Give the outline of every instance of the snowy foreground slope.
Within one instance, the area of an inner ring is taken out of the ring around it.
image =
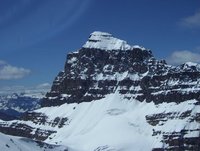
[[[54,80],[51,90],[43,99],[40,109],[28,112],[22,116],[20,120],[6,121],[0,121],[0,132],[11,135],[25,137],[29,138],[33,140],[38,140],[50,144],[66,146],[68,151],[167,151],[200,151],[200,65],[195,63],[188,62],[178,66],[173,66],[169,65],[163,60],[160,61],[155,58],[150,50],[136,45],[132,46],[108,33],[100,32],[93,32],[87,41],[80,50],[68,54],[64,70],[59,73]]]
[[[62,146],[55,145],[51,145],[41,142],[34,141],[30,139],[26,138],[22,138],[18,137],[5,135],[0,133],[0,150],[3,151],[39,151],[43,150],[48,151],[67,151],[66,147]]]
[[[106,97],[100,100],[89,102],[66,104],[60,106],[46,107],[33,111],[47,117],[48,117],[44,124],[39,123],[39,124],[34,121],[22,121],[19,123],[23,123],[34,128],[33,132],[38,129],[45,129],[57,132],[52,134],[43,142],[67,146],[69,151],[122,151],[149,151],[156,148],[161,148],[169,146],[163,140],[164,133],[167,137],[168,134],[176,134],[176,138],[181,138],[180,131],[184,129],[186,135],[184,135],[185,139],[192,137],[193,138],[199,138],[199,123],[193,119],[198,114],[200,114],[200,106],[195,106],[196,100],[189,100],[179,104],[173,103],[164,103],[157,105],[153,103],[140,102],[134,99],[126,100],[119,93],[115,93],[106,96]],[[153,121],[148,121],[148,117],[155,115],[165,114],[169,116],[165,117],[159,117],[162,119],[157,123],[150,123]],[[59,127],[59,123],[53,126],[57,117],[62,118],[68,118],[63,127]],[[190,116],[184,116],[189,111],[191,111]],[[177,147],[181,147],[181,142],[177,142]],[[15,121],[13,121],[6,124],[11,124]],[[196,150],[199,150],[198,146],[196,146]]]
[[[135,150],[137,151],[142,150],[146,151],[151,150],[154,148],[161,148],[166,144],[161,141],[163,136],[162,133],[166,134],[180,132],[184,128],[186,131],[191,129],[195,131],[189,132],[185,137],[199,137],[199,125],[196,121],[190,122],[193,116],[200,112],[200,106],[195,106],[196,100],[190,100],[179,104],[173,103],[164,103],[157,105],[153,103],[140,102],[134,99],[129,100],[125,99],[117,93],[107,95],[107,96],[101,100],[77,104],[65,104],[58,107],[44,108],[37,110],[37,112],[43,113],[48,116],[49,121],[54,119],[57,117],[64,117],[68,118],[68,121],[64,127],[58,130],[56,134],[50,136],[45,142],[53,143],[58,142],[63,145],[67,144],[76,150],[85,151],[101,150],[113,150],[131,151]],[[154,126],[147,122],[147,116],[155,114],[171,114],[171,118],[167,119],[167,117]],[[190,117],[180,118],[181,115],[188,111],[192,111]],[[158,132],[160,134],[153,134]]]

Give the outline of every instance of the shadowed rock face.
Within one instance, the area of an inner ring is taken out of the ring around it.
[[[114,50],[112,51],[108,51],[97,49],[89,49],[83,48],[77,53],[72,53],[68,54],[64,72],[60,72],[54,81],[51,91],[46,96],[42,104],[44,106],[59,105],[65,103],[72,103],[76,102],[78,103],[83,102],[87,102],[98,99],[102,98],[107,94],[113,93],[117,88],[119,86],[132,86],[128,83],[129,75],[142,74],[146,73],[148,70],[148,66],[143,62],[147,62],[152,56],[150,51],[146,50],[135,49],[131,50],[123,51],[118,51]],[[130,82],[138,84],[138,82],[130,79]]]
[[[54,128],[55,127],[62,128],[68,121],[68,120],[65,116],[64,118],[60,117],[56,117],[55,119],[51,120],[49,120],[47,116],[45,114],[34,112],[27,112],[21,117],[20,121],[16,122],[17,121],[11,122],[13,121],[3,122],[5,121],[0,121],[0,132],[11,135],[16,136],[20,136],[29,138],[41,141],[43,141],[48,138],[51,134],[55,133],[58,131],[50,130],[46,130],[45,128],[33,127],[36,125],[40,125],[38,126],[44,125],[49,126]],[[28,121],[34,123],[31,125],[29,123],[29,125],[25,123],[27,121],[28,123]],[[33,126],[32,126],[33,124],[35,125]]]
[[[176,102],[178,103],[187,100],[193,99],[200,100],[199,82],[200,78],[200,71],[197,65],[188,66],[188,63],[176,67],[168,65],[163,60],[159,61],[154,58],[150,50],[147,50],[143,48],[133,48],[130,50],[106,50],[86,48],[82,48],[77,52],[67,54],[67,59],[64,71],[59,73],[55,79],[52,86],[51,91],[47,94],[42,103],[42,106],[54,106],[66,103],[74,103],[89,102],[93,100],[97,100],[102,98],[106,95],[118,91],[126,97],[126,98],[131,97],[135,98],[140,101],[154,102],[157,104],[164,102]]]
[[[1,122],[0,125],[0,131],[5,134],[16,136],[26,137],[29,138],[38,140],[42,141],[48,138],[51,134],[55,133],[55,131],[53,131],[42,129],[37,128],[37,129],[32,127],[25,124],[21,124],[21,123],[14,122],[10,125],[8,125],[5,123]]]

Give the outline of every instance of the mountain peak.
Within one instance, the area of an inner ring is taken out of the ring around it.
[[[105,32],[98,31],[94,31],[94,32],[90,34],[90,36],[88,40],[83,46],[83,48],[95,49],[110,50],[130,50],[134,48],[138,48],[143,49],[145,48],[135,45],[137,46],[130,46],[126,41],[113,37],[112,34]]]
[[[183,70],[188,71],[200,71],[200,65],[197,63],[191,62],[188,62],[184,63],[179,66],[178,67]]]

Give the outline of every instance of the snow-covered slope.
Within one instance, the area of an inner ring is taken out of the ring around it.
[[[140,102],[134,99],[129,100],[124,98],[119,93],[115,93],[106,96],[105,98],[97,101],[93,101],[89,103],[73,104],[65,104],[59,107],[43,108],[36,111],[37,112],[43,113],[47,116],[49,121],[54,119],[57,117],[66,117],[68,120],[63,127],[58,130],[56,134],[51,135],[46,141],[52,143],[58,142],[63,145],[67,144],[78,151],[92,151],[105,148],[104,150],[129,151],[133,151],[133,149],[137,151],[142,150],[146,151],[151,150],[154,148],[162,148],[163,146],[168,144],[162,141],[163,134],[179,133],[184,128],[186,132],[186,137],[198,137],[199,133],[198,129],[199,125],[197,121],[189,122],[196,114],[200,114],[200,106],[195,106],[196,100],[189,100],[180,104],[172,103],[164,103],[157,105],[153,103]],[[155,125],[149,124],[153,121],[147,119],[150,115],[169,114],[170,118],[166,117]],[[181,115],[188,111],[191,111],[191,115],[180,118]]]
[[[46,141],[53,143],[58,142],[61,144],[67,144],[75,150],[80,151],[92,151],[100,149],[109,150],[124,150],[131,151],[134,147],[137,151],[142,149],[149,150],[152,146],[155,139],[151,137],[152,133],[152,127],[146,122],[145,117],[148,113],[144,111],[150,106],[144,106],[139,102],[135,100],[124,100],[118,93],[112,94],[106,96],[106,98],[88,103],[89,102],[78,104],[65,104],[59,107],[43,108],[35,112],[42,112],[49,117],[49,120],[53,120],[57,117],[65,117],[68,119],[63,127],[59,129],[57,133],[50,136]],[[137,110],[137,108],[143,107],[143,110]],[[144,140],[146,145],[142,145]],[[136,139],[140,136],[141,139]],[[51,113],[47,111],[50,109]]]
[[[137,151],[141,150],[148,151],[152,150],[156,148],[170,147],[172,144],[177,148],[183,145],[180,141],[173,143],[178,138],[183,137],[189,141],[184,143],[187,145],[191,145],[192,139],[198,142],[199,132],[199,119],[197,120],[197,115],[200,115],[200,106],[196,104],[198,100],[189,100],[178,104],[176,103],[164,103],[157,105],[153,103],[141,102],[134,99],[125,99],[117,92],[113,94],[106,95],[106,97],[100,100],[89,102],[66,104],[60,106],[46,107],[33,111],[46,118],[43,122],[43,125],[40,121],[40,115],[34,121],[21,121],[20,123],[34,128],[31,133],[33,133],[38,129],[44,129],[57,132],[50,135],[45,141],[46,143],[63,145],[65,146],[69,146],[69,151],[133,151],[133,149]],[[200,149],[197,143],[196,148],[193,144],[192,149],[196,150]],[[169,144],[167,137],[171,137],[171,143]],[[7,122],[8,126],[14,122]],[[64,122],[60,119],[67,119]],[[56,119],[58,120],[56,124]]]
[[[40,150],[49,151],[67,151],[67,148],[63,146],[54,145],[43,143],[44,142],[34,141],[32,140],[27,138],[23,138],[11,136],[5,135],[1,133],[0,134],[0,150],[3,151],[42,151]]]

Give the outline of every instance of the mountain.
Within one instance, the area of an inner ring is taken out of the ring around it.
[[[68,146],[68,151],[125,151],[142,150],[146,151],[183,150],[196,151],[200,150],[200,65],[192,62],[188,62],[178,66],[168,65],[165,60],[158,60],[153,56],[152,51],[143,47],[136,45],[130,46],[126,41],[113,37],[111,34],[103,32],[93,32],[82,48],[77,51],[68,54],[64,69],[56,76],[51,89],[46,95],[42,101],[41,108],[27,113],[22,116],[20,120],[8,121],[0,121],[0,131],[6,134],[26,137],[47,143]]]
[[[2,92],[0,95],[0,119],[5,120],[12,120],[17,119],[23,114],[28,111],[34,110],[40,108],[42,99],[45,95],[46,94],[46,90],[42,89],[38,90],[28,90],[24,92],[10,93]]]

